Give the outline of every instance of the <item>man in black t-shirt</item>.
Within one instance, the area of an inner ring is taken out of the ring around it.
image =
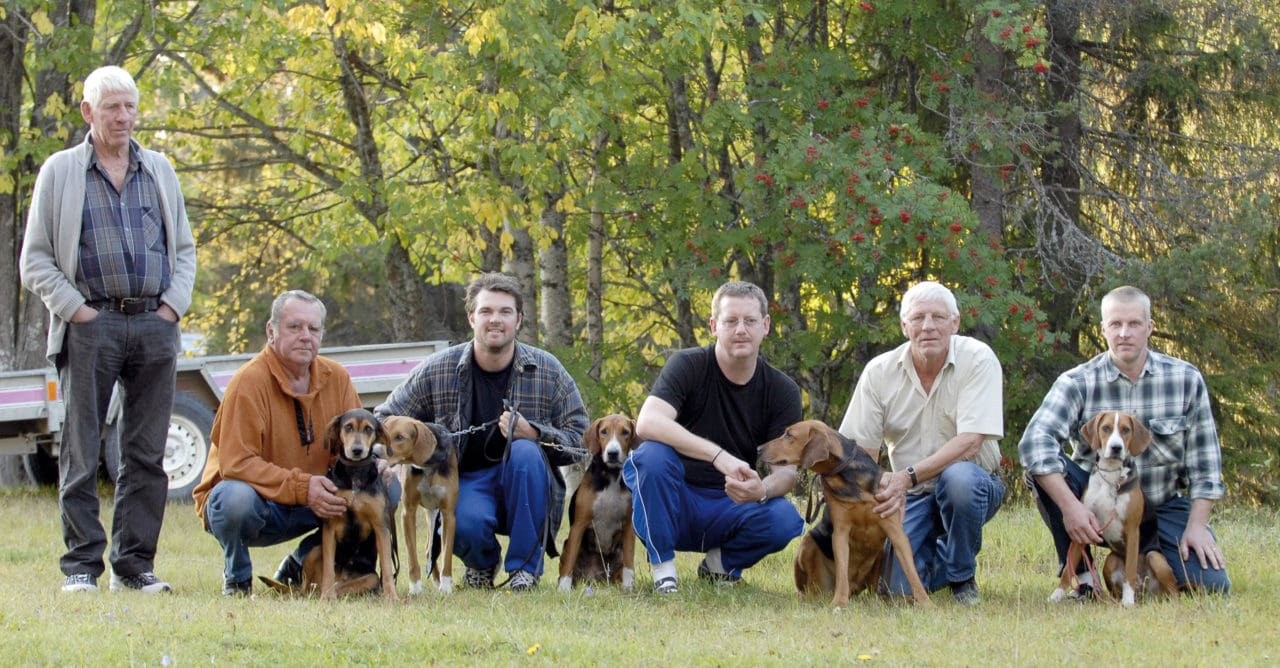
[[[713,295],[710,328],[717,341],[709,346],[679,350],[665,365],[639,414],[636,431],[644,441],[629,457],[623,469],[624,480],[634,494],[633,521],[637,535],[645,544],[654,575],[655,588],[660,594],[678,591],[674,557],[677,550],[707,553],[698,569],[699,577],[727,583],[739,581],[742,571],[783,548],[803,531],[804,523],[794,506],[783,498],[795,483],[795,467],[777,467],[763,480],[755,469],[758,447],[803,418],[798,384],[760,358],[759,347],[770,328],[766,297],[760,288],[748,282],[729,282]]]

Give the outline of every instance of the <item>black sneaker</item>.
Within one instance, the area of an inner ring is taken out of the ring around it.
[[[249,597],[252,593],[252,580],[239,581],[241,582],[224,581],[222,589],[222,595],[230,597]]]
[[[729,587],[737,584],[741,581],[741,577],[728,573],[713,572],[708,566],[705,558],[700,563],[697,572],[699,578],[705,580],[724,586]]]
[[[480,569],[470,567],[466,567],[464,575],[464,582],[469,588],[484,589],[493,589],[496,571],[495,567]]]
[[[961,582],[956,582],[950,583],[950,588],[956,603],[963,606],[974,606],[979,604],[981,600],[977,586],[974,577]]]
[[[169,584],[158,579],[153,572],[149,571],[133,575],[123,576],[113,573],[111,577],[109,588],[113,592],[125,590],[132,590],[150,594],[166,592],[172,592]]]
[[[300,586],[302,582],[302,566],[291,552],[283,558],[277,570],[273,579],[278,582],[287,586],[294,587]]]
[[[95,576],[85,573],[67,575],[61,588],[62,592],[76,592],[95,591],[98,589]]]

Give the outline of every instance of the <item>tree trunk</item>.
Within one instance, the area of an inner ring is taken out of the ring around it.
[[[541,220],[545,233],[552,233],[552,239],[540,254],[540,322],[544,343],[549,346],[567,347],[573,344],[572,319],[572,300],[569,287],[567,246],[565,238],[565,215],[557,208],[561,193],[546,194]]]
[[[0,371],[24,368],[19,342],[22,338],[20,331],[23,323],[24,302],[35,299],[30,293],[25,293],[19,282],[17,262],[21,246],[24,228],[19,219],[20,165],[14,164],[5,175],[13,184],[0,192],[0,248],[4,249],[0,257],[0,301],[7,326],[0,328]],[[13,156],[18,148],[21,126],[22,86],[17,84],[25,79],[24,57],[28,18],[13,8],[0,21],[0,79],[11,84],[0,87],[0,153]]]
[[[519,340],[530,345],[537,345],[539,340],[538,305],[534,257],[536,245],[527,229],[508,221],[507,230],[513,239],[511,253],[504,263],[503,271],[513,276],[519,281],[524,298],[523,325],[519,334]]]
[[[1045,153],[1041,168],[1049,212],[1041,217],[1042,228],[1038,233],[1042,254],[1070,251],[1059,240],[1065,239],[1079,223],[1081,210],[1080,197],[1081,177],[1080,172],[1081,122],[1076,110],[1076,97],[1080,88],[1081,52],[1077,39],[1081,18],[1081,6],[1076,0],[1063,0],[1046,3],[1046,21],[1049,31],[1047,54],[1050,61],[1049,97],[1045,107],[1057,111],[1049,117],[1048,130],[1056,148]],[[1049,321],[1055,329],[1067,329],[1073,320],[1079,292],[1089,277],[1080,274],[1070,257],[1052,263],[1059,285],[1050,285],[1044,301]],[[1069,344],[1074,353],[1078,348],[1078,338]]]
[[[979,219],[979,228],[992,240],[1002,240],[1004,232],[1004,199],[1005,189],[1000,169],[985,151],[975,151],[970,166],[971,208]],[[1008,61],[1007,54],[980,33],[981,25],[986,23],[988,14],[983,14],[979,26],[975,27],[974,62],[974,83],[980,95],[992,95],[1001,96],[1008,87],[1003,77]],[[962,152],[968,147],[961,147]]]

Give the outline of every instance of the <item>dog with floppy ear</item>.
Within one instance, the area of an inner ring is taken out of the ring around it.
[[[326,475],[339,490],[335,493],[347,500],[347,510],[341,515],[324,519],[321,524],[321,545],[312,549],[303,559],[301,591],[308,594],[318,589],[321,599],[333,599],[341,595],[365,593],[381,587],[383,596],[394,601],[397,597],[394,584],[394,509],[386,483],[378,469],[374,453],[376,445],[384,442],[384,433],[376,417],[365,409],[353,409],[333,418],[325,429],[325,446],[338,457]],[[293,588],[269,578],[259,576],[264,583],[279,591],[294,594]]]
[[[613,414],[595,420],[584,434],[583,441],[590,455],[589,466],[569,502],[570,532],[564,543],[560,563],[559,591],[569,592],[575,582],[608,581],[620,584],[624,591],[631,591],[634,579],[634,554],[636,538],[632,521],[632,493],[621,480],[621,469],[629,454],[639,443],[633,419],[620,414]]]
[[[1151,433],[1136,416],[1119,411],[1103,411],[1092,417],[1081,429],[1082,447],[1096,454],[1096,460],[1082,502],[1094,515],[1102,527],[1100,532],[1110,551],[1104,564],[1103,574],[1109,593],[1127,607],[1135,605],[1136,592],[1173,594],[1177,591],[1176,580],[1166,558],[1159,549],[1154,510],[1147,508],[1137,474],[1136,459],[1147,450],[1152,441]],[[1073,543],[1058,587],[1049,598],[1055,602],[1064,599],[1080,559],[1084,557],[1085,545]]]
[[[452,592],[452,567],[459,485],[458,448],[455,438],[440,425],[402,416],[388,416],[382,421],[387,434],[386,458],[391,465],[399,465],[404,498],[403,530],[409,556],[410,595],[418,595],[424,590],[417,546],[417,509],[421,507],[427,511],[429,575],[435,579],[440,593]],[[440,520],[443,546],[436,545],[435,529],[437,516]],[[437,568],[436,556],[443,553],[443,568]]]
[[[889,541],[909,583],[914,602],[927,606],[932,604],[915,568],[913,552],[903,528],[901,513],[882,518],[872,510],[878,503],[874,496],[884,471],[861,447],[824,423],[808,419],[788,427],[782,435],[760,447],[761,459],[769,464],[796,465],[814,472],[821,478],[826,507],[821,520],[803,538],[793,564],[795,584],[801,593],[833,592],[832,606],[846,608],[851,594],[868,589],[875,591],[883,563],[885,538]]]

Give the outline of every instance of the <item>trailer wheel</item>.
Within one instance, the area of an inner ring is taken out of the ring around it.
[[[24,455],[24,466],[28,477],[36,486],[53,485],[58,485],[59,479],[58,462],[48,452],[38,447],[36,452]]]
[[[120,420],[106,425],[101,438],[101,458],[100,477],[113,484],[117,483],[121,461],[120,440]]]
[[[1,455],[0,460],[0,488],[27,486],[31,484],[24,467],[23,456],[19,455]]]
[[[175,393],[164,457],[164,467],[169,479],[168,500],[174,502],[191,503],[193,490],[201,479],[208,455],[210,436],[214,415],[213,411],[195,396],[185,392]]]

